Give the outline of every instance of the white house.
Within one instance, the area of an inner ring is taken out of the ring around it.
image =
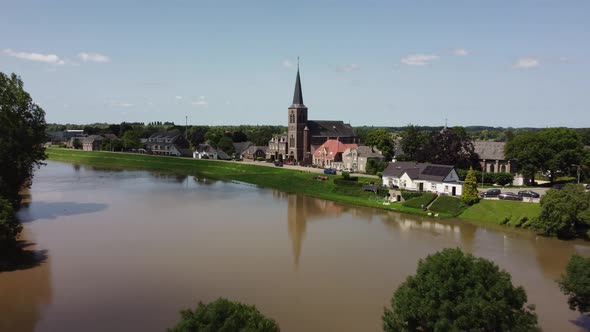
[[[427,191],[439,194],[458,196],[462,194],[462,184],[453,166],[446,165],[430,164],[411,162],[392,162],[383,172],[383,185],[392,188],[397,188],[415,191]]]
[[[210,145],[208,144],[202,143],[204,144],[199,144],[193,152],[193,158],[196,159],[218,159],[218,154],[217,150]]]

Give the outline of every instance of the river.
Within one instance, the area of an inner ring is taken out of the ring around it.
[[[19,212],[24,224],[24,238],[34,244],[33,249],[46,250],[48,259],[37,267],[0,274],[0,331],[162,331],[179,321],[179,310],[224,297],[255,305],[266,315],[276,320],[284,331],[382,331],[381,315],[397,286],[416,270],[418,260],[447,247],[461,247],[466,251],[492,260],[512,275],[514,284],[524,286],[530,302],[536,305],[540,324],[545,331],[580,331],[588,323],[568,307],[555,282],[572,254],[590,255],[590,246],[578,241],[567,242],[536,236],[527,232],[517,233],[479,227],[456,220],[439,220],[352,206],[296,195],[290,195],[249,185],[142,171],[109,170],[50,161],[36,173],[31,191],[31,203]]]

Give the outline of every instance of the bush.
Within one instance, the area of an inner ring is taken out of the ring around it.
[[[350,173],[348,172],[342,172],[342,178],[346,180],[349,180],[350,178]]]
[[[263,157],[258,157],[257,156],[256,161],[265,161],[265,158]]]
[[[337,178],[333,180],[336,185],[345,186],[356,186],[360,187],[362,185],[356,181],[349,180],[340,178]],[[358,178],[357,179],[358,181]]]
[[[377,172],[376,175],[380,178],[382,178],[383,175],[381,171]]]
[[[510,173],[502,173],[504,172],[496,173],[489,173],[485,172],[484,175],[484,183],[489,184],[498,184],[504,186],[512,183],[515,177]],[[457,169],[457,173],[461,181],[465,181],[468,171],[464,169]],[[477,180],[477,183],[481,183],[481,179],[482,173],[481,171],[474,171],[474,174]]]
[[[558,281],[561,290],[568,298],[568,303],[571,310],[578,310],[581,314],[590,312],[590,258],[585,258],[578,255],[571,256],[571,258],[566,268],[566,273]]]
[[[173,328],[167,331],[174,332],[197,331],[221,331],[226,332],[241,331],[264,332],[279,332],[279,327],[275,321],[264,316],[253,306],[247,305],[237,302],[230,301],[226,299],[221,298],[211,303],[205,304],[199,302],[198,307],[193,311],[189,309],[181,311],[181,321]]]
[[[411,191],[405,190],[401,190],[401,194],[405,201],[413,198],[422,196],[423,194],[423,192]]]
[[[386,308],[383,315],[383,328],[385,332],[396,331],[538,331],[536,314],[533,306],[525,306],[527,299],[525,290],[521,287],[513,287],[510,274],[502,270],[491,261],[464,253],[459,249],[446,249],[419,261],[416,274],[407,278],[394,293],[391,302],[391,308]]]
[[[501,226],[502,225],[508,224],[511,218],[512,217],[504,217],[500,222]]]

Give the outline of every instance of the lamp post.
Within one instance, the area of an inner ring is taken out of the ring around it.
[[[571,166],[577,167],[577,182],[579,185],[580,181],[580,169],[581,165],[572,164]]]
[[[481,185],[483,189],[484,183],[484,177],[486,166],[486,161],[484,158],[483,162],[482,173],[482,185]]]

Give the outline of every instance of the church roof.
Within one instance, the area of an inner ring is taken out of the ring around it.
[[[478,141],[473,141],[474,148],[474,152],[479,155],[479,159],[494,160],[505,160],[504,150],[506,143],[502,142]]]
[[[303,100],[301,84],[299,69],[298,68],[297,72],[295,88],[294,92],[293,103],[291,107],[305,107]]]
[[[350,124],[346,124],[342,121],[322,120],[309,120],[307,123],[311,137],[357,137],[356,133]]]

